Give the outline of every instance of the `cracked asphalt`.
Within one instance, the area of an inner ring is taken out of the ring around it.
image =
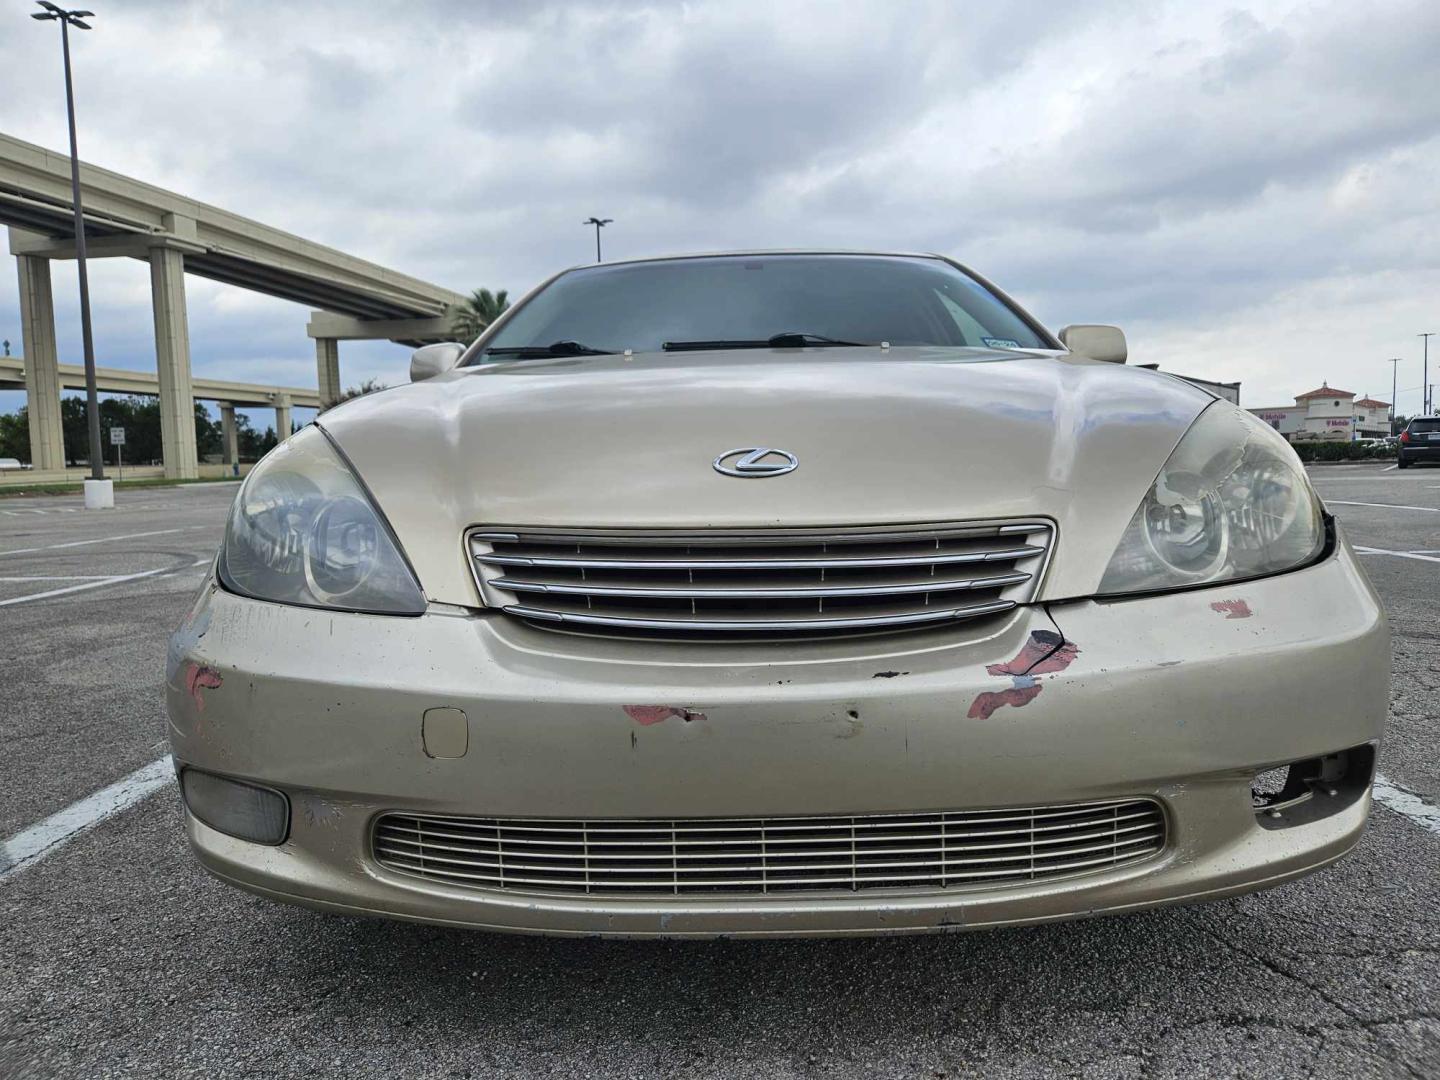
[[[511,937],[323,915],[269,903],[223,886],[200,873],[184,847],[177,794],[170,786],[0,882],[0,1077],[574,1076],[793,1077],[1440,1077],[1440,835],[1380,805],[1358,850],[1331,870],[1268,892],[1207,905],[1033,928],[926,937],[813,941],[632,942]],[[0,711],[0,837],[18,831],[155,759],[163,748],[162,663],[165,637],[184,612],[218,539],[233,485],[121,492],[113,515],[70,514],[79,497],[1,500],[0,523],[0,601],[86,584],[87,588],[0,607],[4,707]],[[1362,556],[1394,622],[1394,695],[1381,769],[1391,780],[1437,805],[1440,798],[1440,497],[1440,469],[1393,471],[1372,465],[1317,467],[1311,473]],[[161,569],[149,577],[86,583]]]

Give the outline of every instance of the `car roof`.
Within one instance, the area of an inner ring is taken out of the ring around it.
[[[653,262],[732,257],[817,256],[863,256],[889,258],[920,258],[946,261],[946,257],[933,252],[850,249],[802,248],[785,249],[745,249],[665,254],[610,260],[603,263],[584,263],[571,266],[569,270],[592,269],[598,266],[612,266]]]

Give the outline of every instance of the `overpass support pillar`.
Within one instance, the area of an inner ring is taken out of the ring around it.
[[[189,479],[198,477],[198,458],[188,335],[188,324],[184,282],[184,257],[182,251],[156,246],[150,250],[153,313],[154,317],[164,470],[167,478]]]
[[[315,338],[316,345],[318,385],[321,410],[331,407],[338,401],[341,393],[339,367],[338,338]]]
[[[275,399],[275,430],[278,441],[282,442],[291,435],[292,415],[291,411],[292,407],[290,396],[286,395],[278,395]]]
[[[20,255],[17,259],[28,418],[32,466],[37,470],[59,470],[65,467],[58,358],[49,259]]]
[[[217,402],[221,413],[222,431],[223,459],[226,465],[235,465],[239,464],[238,432],[234,405],[228,402]]]
[[[188,323],[184,282],[184,257],[181,251],[157,246],[150,251],[153,312],[154,316],[164,469],[166,478],[192,479],[198,477],[198,458],[188,335]]]

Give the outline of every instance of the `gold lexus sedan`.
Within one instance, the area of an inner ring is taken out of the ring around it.
[[[1185,381],[1125,364],[1125,339],[1114,327],[1080,325],[1052,334],[984,278],[939,256],[796,252],[653,259],[569,269],[534,290],[468,347],[440,343],[415,352],[411,383],[329,410],[257,464],[237,496],[212,576],[171,642],[167,674],[170,733],[195,855],[219,879],[271,898],[326,910],[499,930],[595,935],[830,935],[1020,924],[1224,897],[1292,880],[1340,859],[1361,837],[1388,699],[1389,631],[1375,594],[1288,444],[1263,422]]]

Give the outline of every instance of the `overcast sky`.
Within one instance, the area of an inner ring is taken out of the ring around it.
[[[955,256],[1001,284],[1053,329],[1075,321],[1118,323],[1128,332],[1132,361],[1243,385],[1243,404],[1278,404],[1322,382],[1389,400],[1392,356],[1400,356],[1400,412],[1420,402],[1420,330],[1440,330],[1440,9],[1437,0],[1285,3],[960,2],[728,0],[722,3],[175,3],[93,0],[95,29],[74,38],[82,158],[460,291],[483,286],[520,293],[556,269],[593,258],[592,213],[615,218],[605,235],[607,257],[733,248],[818,246],[932,250]],[[314,386],[316,373],[305,308],[188,277],[192,357],[197,373],[266,382]],[[22,0],[5,0],[0,47],[0,131],[59,150],[66,141],[55,26],[29,21]],[[131,259],[92,263],[98,361],[109,366],[154,368],[147,268]],[[342,343],[342,380],[403,381],[409,352],[396,345]],[[73,263],[54,264],[62,357],[80,362]],[[0,335],[21,351],[14,261],[0,260]],[[21,395],[0,393],[0,410],[18,408]],[[1440,337],[1431,374],[1440,383]]]

